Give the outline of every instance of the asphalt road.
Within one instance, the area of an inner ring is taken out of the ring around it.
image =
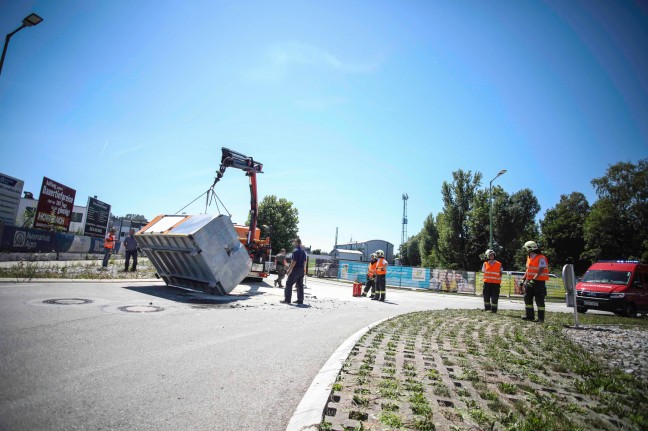
[[[84,430],[97,429],[165,430],[283,430],[313,378],[335,349],[348,337],[364,326],[380,319],[415,310],[481,307],[481,298],[402,290],[389,290],[386,303],[351,297],[351,285],[308,279],[305,308],[281,304],[282,290],[271,287],[272,281],[238,286],[228,298],[183,292],[158,282],[110,282],[0,283],[0,430]],[[65,298],[92,300],[86,304],[47,304],[42,301]],[[500,308],[523,310],[523,303],[501,299]],[[124,311],[119,307],[142,307],[133,310],[161,307],[161,311],[137,313]],[[548,311],[570,311],[562,304],[548,304]]]

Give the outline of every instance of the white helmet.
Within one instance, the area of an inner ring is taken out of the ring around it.
[[[376,256],[380,258],[384,258],[384,251],[382,250],[377,250],[375,253]]]
[[[490,249],[488,249],[487,251],[486,249],[485,256],[489,258],[490,254],[496,254],[494,250]]]
[[[373,253],[370,255],[371,259],[375,259],[376,257],[376,255],[377,254]]]
[[[523,247],[527,253],[528,253],[539,250],[539,247],[537,243],[533,241],[527,241],[524,245]]]

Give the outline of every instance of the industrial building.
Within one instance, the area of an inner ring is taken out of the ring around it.
[[[386,241],[377,239],[361,242],[353,242],[335,245],[334,249],[330,254],[335,257],[337,250],[353,250],[362,252],[362,261],[369,261],[371,254],[378,250],[383,250],[385,254],[385,257],[389,263],[393,263],[394,257],[394,245]]]

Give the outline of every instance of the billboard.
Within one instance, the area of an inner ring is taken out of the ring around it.
[[[88,201],[86,217],[86,222],[84,228],[84,235],[87,236],[99,238],[104,238],[106,234],[109,218],[111,206],[97,199],[89,197]]]
[[[12,177],[4,174],[0,173],[0,221],[2,221],[8,225],[12,225],[16,224],[16,219],[21,196],[23,191],[24,181]]]
[[[64,185],[45,177],[44,177],[41,189],[35,218],[34,227],[38,229],[61,229],[66,232],[68,231],[72,213],[76,191]]]

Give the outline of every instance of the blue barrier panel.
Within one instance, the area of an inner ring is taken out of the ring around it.
[[[366,282],[366,276],[368,269],[368,263],[364,262],[350,261],[340,261],[338,271],[338,279],[354,281]]]
[[[430,276],[429,269],[425,268],[398,266],[388,266],[387,275],[387,285],[397,287],[405,287],[426,289],[430,289]]]
[[[4,226],[3,230],[2,241],[0,244],[0,250],[10,252],[56,252],[56,236],[54,232],[23,228],[12,226]]]

